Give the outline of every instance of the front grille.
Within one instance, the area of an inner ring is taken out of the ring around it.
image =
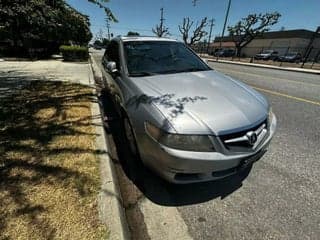
[[[224,145],[227,150],[235,152],[244,152],[253,151],[263,140],[267,134],[267,120],[266,120],[261,123],[255,126],[242,131],[224,135],[220,136],[220,138]],[[255,133],[256,141],[250,141],[250,134],[254,135]]]

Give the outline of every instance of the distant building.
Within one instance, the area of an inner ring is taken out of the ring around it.
[[[312,49],[310,57],[316,56],[320,50],[320,26],[316,32],[311,31],[302,29],[294,30],[287,30],[281,31],[267,32],[262,35],[255,38],[255,39],[242,49],[242,54],[249,57],[253,56],[263,50],[271,49],[279,52],[279,54],[283,54],[288,51],[293,52],[300,52],[303,56],[312,46]],[[222,39],[222,48],[235,48],[235,45],[233,41],[231,36],[227,36],[222,38],[217,36],[214,41],[211,45],[211,47],[216,48],[220,48],[220,42]]]

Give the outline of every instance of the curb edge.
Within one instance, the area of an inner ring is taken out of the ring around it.
[[[99,215],[100,219],[109,229],[108,239],[121,240],[125,240],[130,239],[129,229],[126,220],[124,209],[122,205],[122,199],[116,174],[114,164],[110,157],[102,120],[102,112],[97,95],[96,88],[95,91],[95,98],[96,102],[92,103],[92,112],[93,124],[96,125],[96,147],[101,152],[98,156],[100,164],[101,190],[98,197]],[[94,81],[90,84],[95,87],[94,78],[98,77],[102,77],[101,71],[90,53],[90,78]],[[100,76],[96,76],[100,73]]]
[[[217,60],[206,58],[208,62],[212,62],[223,63],[228,64],[241,65],[252,67],[264,68],[271,69],[286,71],[296,72],[303,73],[311,74],[320,75],[320,71],[315,72],[311,71],[305,71],[301,69],[286,68],[275,66],[258,64],[254,64],[246,63],[236,62],[221,60]]]

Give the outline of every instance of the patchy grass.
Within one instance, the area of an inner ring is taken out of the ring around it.
[[[0,223],[0,239],[101,239],[107,237],[107,229],[99,222],[97,207],[97,196],[100,186],[98,161],[96,157],[99,152],[95,148],[95,129],[92,125],[90,105],[93,100],[92,95],[92,89],[80,85],[60,82],[30,81],[25,80],[22,85],[17,83],[1,93],[4,81],[0,82]]]

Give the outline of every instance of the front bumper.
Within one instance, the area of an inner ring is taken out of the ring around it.
[[[256,149],[252,152],[227,154],[224,152],[198,152],[186,151],[169,148],[160,144],[146,134],[139,136],[137,140],[142,161],[161,176],[170,182],[181,184],[207,181],[220,179],[234,174],[258,160],[263,156],[274,134],[276,126],[276,119],[275,116],[267,135]]]

